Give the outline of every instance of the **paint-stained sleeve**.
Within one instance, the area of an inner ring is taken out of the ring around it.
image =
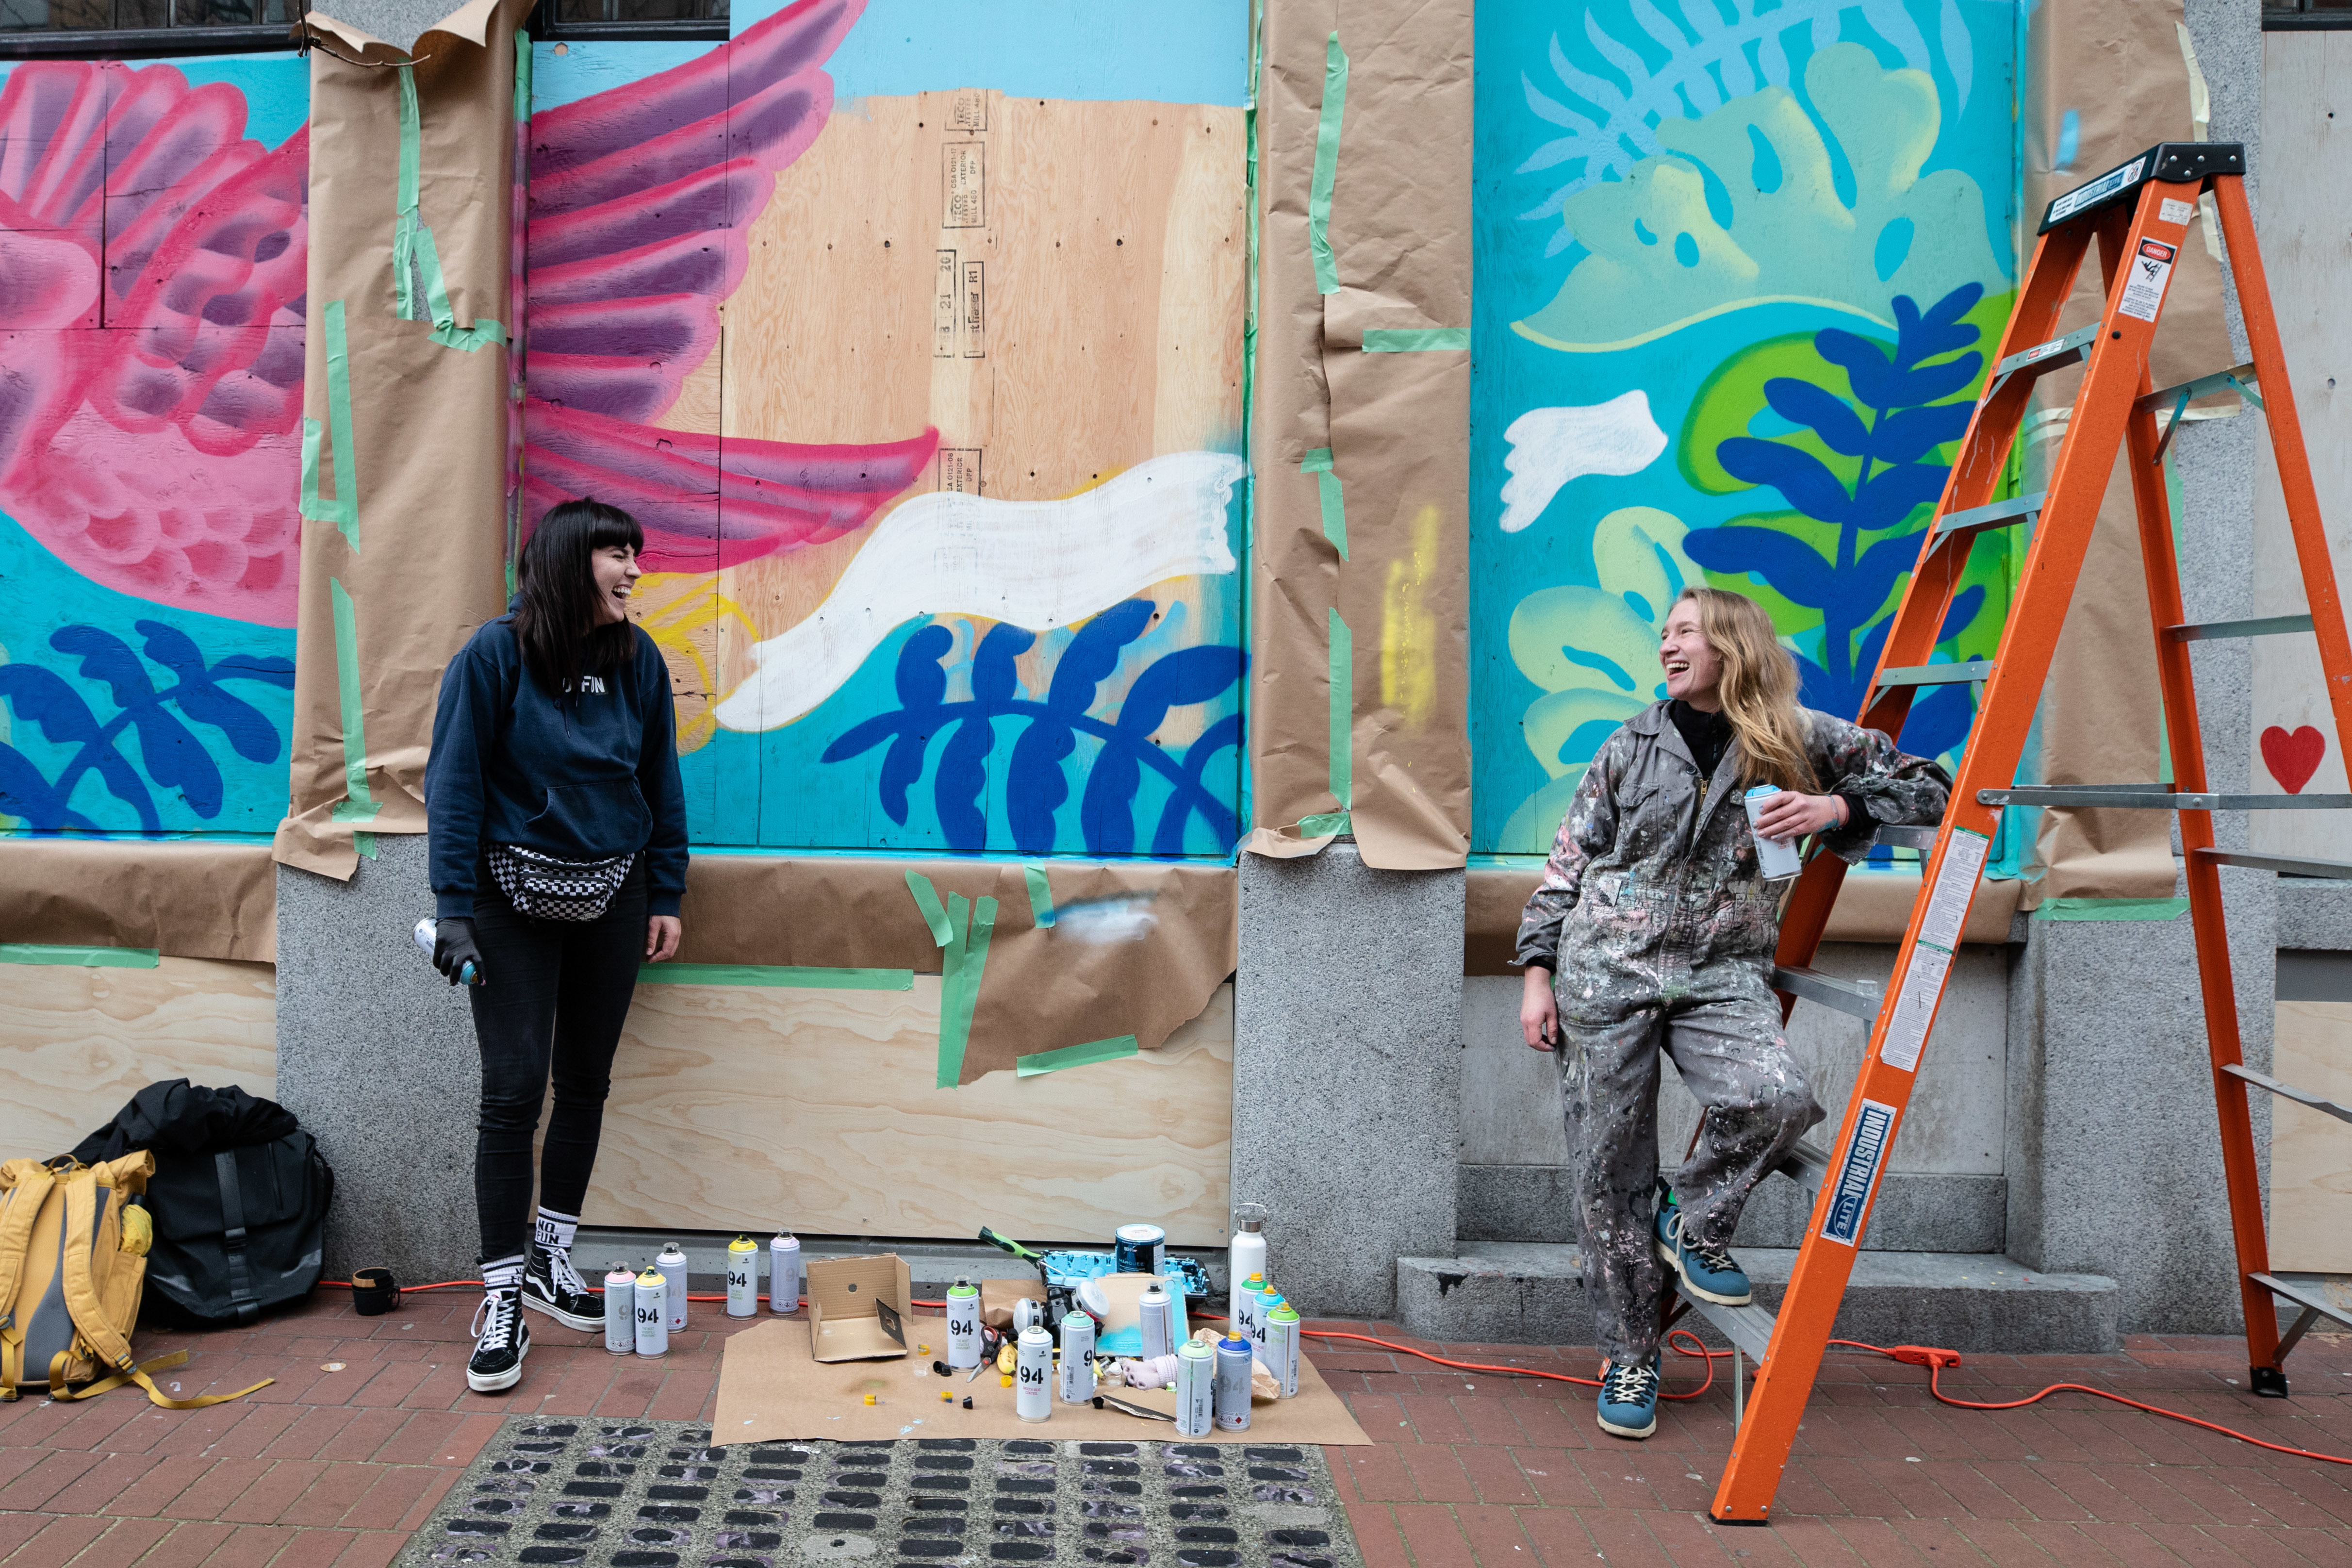
[[[1886,736],[1824,713],[1808,710],[1811,742],[1811,760],[1823,791],[1859,799],[1868,814],[1822,836],[1824,847],[1852,865],[1866,858],[1878,826],[1925,826],[1939,822],[1947,806],[1951,780],[1937,763],[1900,752]]]
[[[1615,786],[1625,760],[1627,731],[1621,728],[1600,747],[1573,795],[1558,832],[1540,882],[1525,907],[1517,939],[1516,964],[1557,970],[1557,955],[1565,922],[1578,898],[1588,861],[1613,845],[1617,829]]]
[[[486,747],[495,742],[502,696],[497,672],[470,642],[447,665],[440,687],[425,778],[430,879],[437,918],[472,918],[486,813]]]
[[[676,745],[675,703],[666,661],[650,637],[639,632],[637,671],[644,689],[646,721],[637,773],[639,786],[654,822],[646,847],[649,915],[677,916],[680,910],[688,856],[682,779]]]

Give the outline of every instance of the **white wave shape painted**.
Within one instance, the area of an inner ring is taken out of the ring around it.
[[[1645,392],[1637,389],[1599,405],[1533,408],[1515,420],[1504,432],[1509,448],[1503,461],[1510,476],[1499,491],[1506,507],[1499,524],[1504,532],[1516,532],[1533,523],[1569,480],[1587,475],[1628,476],[1643,469],[1664,450],[1668,439],[1653,417]]]
[[[728,729],[752,731],[773,729],[803,716],[843,685],[896,627],[920,615],[965,614],[1040,630],[1069,625],[1108,608],[1151,584],[1183,576],[1229,574],[1238,568],[1226,538],[1232,487],[1248,472],[1242,458],[1208,451],[1155,457],[1079,495],[1058,500],[1017,503],[944,491],[915,497],[887,515],[817,610],[797,626],[754,647],[758,670],[718,704],[716,718]]]

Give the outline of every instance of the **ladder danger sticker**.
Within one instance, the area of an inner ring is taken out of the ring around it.
[[[2119,314],[2151,322],[2156,321],[2177,253],[2177,247],[2159,241],[2143,238],[2133,258],[2117,308]]]
[[[1897,1112],[1894,1106],[1865,1099],[1862,1102],[1821,1235],[1826,1239],[1854,1247],[1891,1137]]]

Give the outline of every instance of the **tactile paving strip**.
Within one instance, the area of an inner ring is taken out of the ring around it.
[[[850,1564],[908,1568],[1364,1568],[1320,1448],[1307,1446],[942,1438],[856,1443],[782,1442],[710,1448],[711,1429],[688,1423],[515,1417],[509,1420],[398,1559],[399,1568],[474,1564],[589,1568],[803,1568]]]

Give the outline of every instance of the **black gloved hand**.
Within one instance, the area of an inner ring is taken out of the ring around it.
[[[437,921],[433,963],[453,986],[459,984],[467,964],[473,966],[468,984],[486,984],[486,966],[476,941],[471,919],[447,916]]]

